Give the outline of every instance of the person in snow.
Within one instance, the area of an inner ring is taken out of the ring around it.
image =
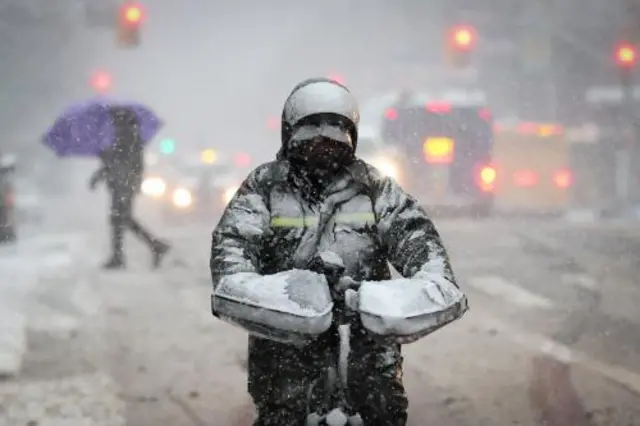
[[[359,110],[356,100],[347,88],[331,80],[310,79],[296,86],[286,101],[282,115],[281,148],[275,161],[261,165],[251,172],[227,207],[213,233],[210,266],[214,289],[222,279],[238,273],[273,274],[293,269],[309,269],[309,263],[319,252],[330,251],[340,256],[346,268],[345,274],[357,281],[387,280],[391,278],[388,262],[407,278],[430,265],[440,265],[440,269],[428,271],[455,283],[446,252],[431,220],[415,199],[404,191],[397,183],[355,156],[358,137]],[[325,367],[322,354],[331,350],[331,336],[336,330],[330,329],[327,335],[302,348],[249,336],[248,390],[258,411],[256,426],[304,425],[308,387]],[[351,359],[355,360],[350,371],[350,396],[366,425],[406,425],[408,400],[403,386],[401,346],[372,340],[360,324],[352,333]]]
[[[117,269],[126,267],[123,248],[124,231],[127,228],[148,245],[152,252],[154,267],[158,267],[163,257],[169,249],[169,245],[152,236],[133,216],[133,205],[135,197],[140,189],[142,181],[144,168],[144,156],[143,147],[139,137],[137,117],[134,111],[125,107],[111,107],[109,112],[115,131],[115,143],[101,154],[100,158],[102,163],[101,168],[94,173],[90,181],[90,187],[93,191],[100,181],[105,181],[111,195],[110,216],[112,247],[112,254],[110,258],[103,266],[108,269]]]

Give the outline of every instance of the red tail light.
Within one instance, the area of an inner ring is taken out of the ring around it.
[[[489,121],[492,119],[492,115],[490,110],[487,108],[483,108],[479,110],[478,114],[480,117],[481,118],[487,121]]]
[[[497,178],[497,173],[496,169],[492,166],[487,166],[479,167],[478,178],[478,185],[482,191],[486,192],[490,192],[494,189]]]
[[[536,173],[531,170],[521,170],[514,173],[513,177],[515,185],[525,187],[531,187],[535,186],[538,182],[538,177]]]
[[[425,109],[429,112],[435,113],[438,114],[447,113],[451,111],[451,104],[447,103],[434,102],[430,102],[425,105]]]
[[[516,129],[517,133],[528,134],[535,134],[538,129],[538,125],[535,123],[525,122],[519,124]]]
[[[14,206],[15,198],[14,200],[14,195],[12,191],[8,191],[5,196],[5,202],[7,206],[12,207]]]
[[[398,116],[396,109],[390,108],[386,110],[384,114],[386,119],[392,121],[396,120]]]
[[[566,189],[572,186],[573,182],[573,176],[570,170],[565,169],[561,169],[554,173],[553,177],[553,181],[556,186],[561,189]]]

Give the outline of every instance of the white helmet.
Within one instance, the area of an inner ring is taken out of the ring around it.
[[[355,150],[357,144],[358,128],[360,116],[359,109],[356,99],[346,87],[332,80],[324,78],[312,78],[299,83],[293,90],[285,102],[282,114],[282,142],[284,147],[292,141],[301,141],[310,140],[318,136],[326,137],[335,141],[349,144]],[[339,122],[342,126],[334,126],[320,123],[327,119],[331,122]]]

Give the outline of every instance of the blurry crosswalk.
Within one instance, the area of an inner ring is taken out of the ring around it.
[[[526,308],[532,308],[549,309],[553,307],[553,302],[545,297],[539,295],[526,289],[514,284],[507,280],[499,276],[493,275],[485,275],[471,278],[465,283],[475,289],[485,293],[491,297],[502,300],[507,303],[514,304]]]

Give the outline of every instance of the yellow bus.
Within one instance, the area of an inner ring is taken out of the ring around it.
[[[492,158],[497,174],[494,203],[497,211],[545,213],[561,212],[566,209],[570,200],[569,191],[573,183],[573,175],[569,167],[569,149],[563,126],[555,123],[512,122],[495,124],[494,130],[495,138]]]

